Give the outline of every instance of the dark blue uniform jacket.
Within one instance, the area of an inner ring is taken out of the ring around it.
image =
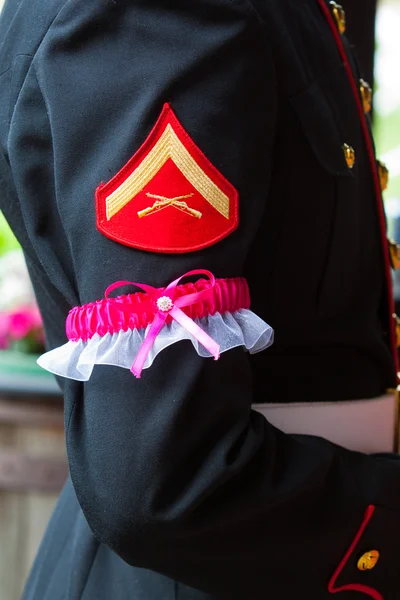
[[[246,276],[252,296],[252,309],[275,329],[275,345],[252,358],[239,348],[223,354],[219,361],[200,358],[187,341],[166,349],[140,380],[121,367],[96,366],[88,383],[60,379],[65,399],[65,427],[70,475],[53,516],[25,591],[24,600],[325,600],[337,593],[340,600],[397,600],[400,593],[400,464],[394,456],[367,456],[342,449],[318,437],[283,434],[250,408],[252,403],[361,399],[376,397],[395,385],[387,280],[387,254],[371,142],[365,134],[369,126],[345,67],[348,60],[357,89],[360,76],[353,50],[344,36],[335,36],[329,1],[313,0],[7,0],[0,24],[0,206],[22,245],[45,323],[48,348],[65,344],[65,319],[71,307],[101,299],[107,286],[117,280],[140,281],[159,288],[191,269],[209,269],[217,277]],[[235,232],[216,244],[195,252],[172,254],[141,251],[110,240],[96,228],[94,193],[100,182],[110,180],[140,147],[155,123],[165,102],[169,102],[180,122],[204,154],[240,193],[240,223]],[[381,556],[374,570],[360,571],[356,566],[361,554],[377,549]],[[357,162],[350,170],[342,153],[345,142],[354,148]]]

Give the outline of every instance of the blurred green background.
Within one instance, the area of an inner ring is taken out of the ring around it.
[[[19,244],[10,230],[6,221],[1,212],[0,213],[0,256],[3,256],[7,252],[19,248]]]

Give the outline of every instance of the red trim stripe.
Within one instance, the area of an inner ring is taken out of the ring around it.
[[[318,0],[322,10],[329,24],[332,31],[340,54],[344,64],[353,93],[360,118],[374,182],[380,224],[381,238],[385,267],[387,286],[387,292],[389,316],[389,323],[392,354],[395,366],[396,378],[396,386],[397,384],[397,374],[399,370],[399,363],[397,351],[397,346],[396,333],[393,316],[395,310],[389,253],[387,247],[387,238],[384,208],[375,154],[367,122],[356,81],[344,47],[342,39],[330,10],[324,0]]]
[[[337,587],[335,587],[336,582],[341,573],[355,549],[357,545],[372,517],[375,511],[375,506],[371,505],[367,508],[364,519],[352,543],[341,561],[328,585],[328,590],[332,595],[344,591],[357,591],[366,594],[375,600],[384,600],[383,596],[375,589],[364,585],[355,583]]]

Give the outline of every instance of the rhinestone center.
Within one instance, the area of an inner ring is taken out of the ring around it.
[[[173,306],[173,303],[170,297],[166,296],[163,296],[157,299],[157,306],[159,310],[163,312],[167,312],[171,310]]]

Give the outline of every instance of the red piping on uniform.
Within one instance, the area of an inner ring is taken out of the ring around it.
[[[350,65],[342,39],[332,15],[324,0],[318,0],[322,10],[326,17],[331,28],[340,54],[344,64],[355,99],[360,118],[371,167],[374,183],[379,215],[382,245],[384,257],[387,285],[387,290],[389,317],[389,323],[392,354],[395,365],[396,377],[399,370],[399,364],[397,350],[396,331],[395,331],[393,315],[395,311],[391,273],[391,267],[387,247],[385,215],[383,206],[382,195],[374,150],[361,100],[352,69]]]
[[[368,595],[375,600],[384,600],[383,596],[375,589],[361,584],[351,584],[335,587],[336,581],[353,553],[364,531],[371,519],[375,511],[375,506],[371,505],[367,508],[364,519],[352,543],[341,561],[328,585],[328,591],[333,594],[342,592],[343,591],[357,591]]]

